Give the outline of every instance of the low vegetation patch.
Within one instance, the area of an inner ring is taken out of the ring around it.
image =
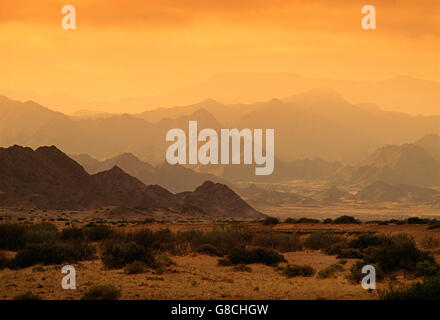
[[[314,276],[316,272],[314,268],[308,265],[290,265],[280,268],[281,272],[288,278],[301,276],[306,277],[310,277]]]
[[[275,225],[280,223],[279,219],[272,217],[268,217],[263,220],[262,219],[262,224],[268,226]]]
[[[42,300],[42,298],[37,294],[35,294],[30,291],[27,292],[23,294],[18,295],[14,297],[14,300],[30,300],[28,301]]]
[[[138,261],[136,261],[127,265],[126,266],[124,270],[126,274],[137,274],[144,273],[146,269],[145,267],[145,263]]]
[[[438,277],[426,278],[421,282],[416,283],[408,286],[401,286],[397,288],[391,288],[385,291],[380,294],[380,299],[385,300],[440,300],[440,277],[436,276]]]
[[[318,277],[322,279],[328,278],[332,276],[337,272],[343,271],[344,269],[343,265],[339,263],[335,263],[324,269],[319,271],[318,273]]]
[[[121,296],[121,290],[113,285],[98,285],[92,287],[88,289],[82,298],[82,300],[116,300],[120,298]]]
[[[46,265],[66,263],[74,263],[80,261],[91,260],[95,258],[96,254],[96,247],[90,243],[80,242],[65,242],[60,241],[56,242],[32,243],[27,245],[22,249],[18,251],[14,259],[10,260],[9,263],[11,268],[25,268],[40,263]]]
[[[362,222],[358,220],[351,216],[344,215],[337,218],[332,221],[333,224],[359,224]]]
[[[346,241],[346,239],[342,237],[333,234],[329,232],[318,231],[314,231],[316,232],[313,232],[308,236],[304,242],[305,247],[313,250],[326,249],[331,248],[329,247],[333,246],[338,243],[342,243]]]
[[[271,232],[269,233],[263,233],[257,234],[253,237],[252,241],[252,245],[273,249],[282,252],[290,252],[299,251],[303,249],[303,245],[299,235],[296,233],[289,234],[283,233],[279,233]]]
[[[103,262],[106,267],[110,269],[114,269],[123,268],[125,265],[130,264],[136,261],[144,263],[148,267],[154,267],[156,262],[151,250],[138,244],[133,241],[124,241],[110,240],[105,242],[103,248]]]
[[[252,268],[251,267],[244,264],[239,264],[241,265],[234,266],[233,270],[237,272],[250,272],[248,273],[252,272]]]
[[[273,250],[262,248],[248,248],[242,247],[233,249],[227,257],[230,262],[234,265],[242,264],[246,264],[261,263],[270,266],[275,266],[282,262],[287,262],[287,260],[280,254]]]

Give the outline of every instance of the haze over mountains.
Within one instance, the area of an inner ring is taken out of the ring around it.
[[[162,206],[166,202],[181,208],[185,199],[198,203],[193,192],[175,197],[172,193],[192,192],[204,184],[209,194],[213,185],[205,185],[206,180],[227,185],[236,190],[234,183],[249,182],[277,183],[290,180],[328,181],[328,185],[315,192],[313,196],[264,189],[247,196],[252,203],[280,205],[293,203],[308,205],[349,201],[381,201],[385,199],[406,199],[405,201],[431,201],[436,195],[431,187],[440,186],[440,138],[437,134],[440,127],[440,116],[416,116],[384,111],[375,105],[365,103],[357,104],[349,103],[337,92],[327,88],[319,88],[292,95],[287,95],[283,100],[275,99],[249,104],[225,105],[214,100],[206,100],[192,105],[147,111],[138,114],[100,115],[71,117],[48,109],[32,101],[20,102],[0,96],[0,145],[7,146],[18,144],[37,148],[42,145],[54,145],[70,155],[86,169],[74,169],[86,191],[100,192],[90,200],[73,185],[62,186],[55,184],[50,189],[55,193],[71,188],[71,195],[64,200],[67,206],[77,202],[84,207],[111,203],[119,206],[126,199],[138,206]],[[180,128],[186,131],[189,120],[198,120],[198,129],[212,128],[218,131],[222,128],[275,128],[275,169],[273,175],[256,177],[253,165],[202,165],[172,166],[164,163],[166,147],[165,136],[169,129]],[[27,203],[52,206],[50,194],[31,189],[24,193]],[[27,148],[23,152],[35,160],[43,155],[44,148],[32,155]],[[7,174],[11,186],[23,184]],[[353,186],[357,187],[358,193],[346,193]],[[101,181],[111,189],[102,191]],[[14,197],[9,197],[5,203],[15,203]],[[32,197],[33,193],[42,194],[37,200]],[[140,186],[159,184],[161,188]],[[372,193],[371,185],[378,191]]]
[[[316,89],[304,93],[289,97],[284,100],[273,100],[250,104],[226,106],[211,100],[206,100],[195,105],[171,108],[131,115],[126,114],[79,120],[50,110],[33,102],[22,103],[10,100],[5,97],[0,97],[0,120],[3,125],[0,131],[0,145],[7,146],[14,144],[26,145],[34,148],[43,145],[56,145],[68,154],[78,154],[85,153],[97,159],[109,158],[127,151],[153,164],[163,162],[167,145],[165,141],[166,132],[172,128],[181,128],[187,130],[187,120],[198,120],[199,130],[203,128],[275,128],[276,155],[280,160],[289,162],[297,159],[318,157],[328,160],[337,160],[349,163],[353,163],[361,160],[375,149],[387,144],[400,144],[415,140],[427,134],[437,134],[440,126],[440,116],[412,116],[382,111],[379,107],[363,104],[358,105],[350,104],[336,92],[328,89]]]
[[[125,112],[137,113],[162,107],[169,107],[173,105],[191,105],[208,98],[216,100],[226,104],[250,104],[256,101],[267,101],[274,98],[283,99],[288,96],[319,87],[326,87],[335,90],[352,103],[369,103],[378,105],[385,109],[415,115],[421,114],[426,115],[438,114],[438,107],[440,103],[440,82],[419,79],[408,76],[398,76],[382,80],[368,81],[356,81],[309,77],[299,75],[291,73],[261,73],[243,72],[241,73],[227,73],[219,74],[197,84],[164,94],[140,99],[126,99],[118,102],[86,101],[63,94],[48,96],[37,95],[29,91],[22,93],[10,92],[11,96],[24,97],[38,101],[50,107],[56,107],[65,108],[60,110],[84,110],[74,115],[91,115],[100,114],[109,110],[119,110]],[[91,114],[88,110],[97,110]]]

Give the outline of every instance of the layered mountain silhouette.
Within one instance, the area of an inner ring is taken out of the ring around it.
[[[266,190],[255,185],[256,184],[252,184],[244,188],[238,189],[237,192],[246,199],[247,202],[253,205],[258,206],[277,206],[297,204],[304,205],[316,204],[318,202],[311,198],[300,195],[293,192],[287,192],[270,190]]]
[[[387,145],[378,149],[358,166],[354,167],[348,167],[344,169],[349,176],[349,182],[364,185],[370,184],[375,181],[381,181],[392,184],[404,184],[424,186],[440,185],[440,162],[435,159],[427,150],[415,144],[406,144],[402,145]]]
[[[373,150],[386,144],[400,144],[415,140],[425,135],[438,132],[440,124],[440,116],[413,116],[392,112],[387,112],[371,104],[353,104],[348,102],[333,90],[321,88],[290,96],[282,100],[274,99],[256,103],[225,105],[212,100],[205,100],[197,104],[179,107],[158,109],[140,114],[107,115],[103,117],[84,119],[72,118],[60,113],[52,111],[34,102],[18,102],[2,97],[0,101],[0,120],[3,125],[0,131],[0,144],[4,146],[15,144],[25,145],[35,148],[41,145],[56,145],[69,154],[78,154],[85,153],[97,159],[109,158],[116,154],[129,152],[153,164],[163,163],[167,146],[165,139],[166,132],[170,129],[175,128],[187,129],[188,120],[195,120],[199,121],[199,130],[205,127],[245,128],[275,128],[276,154],[279,159],[286,162],[307,158],[320,158],[354,163],[362,159]]]
[[[275,158],[274,163],[275,170],[271,175],[263,176],[255,176],[255,166],[253,165],[236,164],[238,165],[199,165],[195,167],[195,171],[213,174],[227,181],[235,182],[240,181],[274,182],[279,181],[301,179],[311,180],[320,179],[329,179],[334,175],[336,171],[343,167],[342,163],[335,161],[327,161],[319,158],[309,159],[301,159],[288,162]]]
[[[183,213],[194,212],[202,212],[209,216],[246,217],[260,217],[265,216],[252,208],[236,194],[226,186],[218,183],[206,182],[194,191],[175,194],[158,185],[146,185],[136,178],[129,175],[117,166],[90,176],[79,164],[55,147],[41,147],[35,150],[15,145],[8,148],[0,148],[0,205],[7,206],[30,208],[34,207],[52,209],[88,209],[109,206],[115,206],[134,207],[144,209],[160,209]]]
[[[415,142],[415,146],[416,145],[424,149],[433,157],[440,163],[440,136],[436,134],[431,134],[425,136],[419,140]]]
[[[384,182],[377,181],[367,186],[358,192],[355,197],[356,200],[365,201],[388,202],[397,202],[406,203],[410,202],[419,203],[423,202],[428,203],[438,203],[440,200],[440,192],[431,189],[402,184],[398,185],[391,185]]]
[[[132,176],[137,178],[146,184],[155,184],[160,185],[172,192],[180,192],[193,190],[207,180],[227,184],[227,182],[217,176],[210,174],[199,173],[179,165],[170,165],[167,163],[155,166],[141,160],[132,154],[128,153],[124,153],[104,161],[99,161],[87,155],[72,155],[71,157],[84,167],[89,174],[93,174],[110,169],[117,166]]]
[[[416,115],[421,114],[438,114],[438,107],[440,103],[440,82],[425,80],[403,75],[376,81],[354,81],[338,79],[318,78],[307,77],[291,73],[276,73],[236,72],[219,74],[197,84],[172,92],[156,96],[137,99],[124,99],[117,102],[95,101],[86,101],[63,94],[46,97],[27,92],[27,99],[32,99],[48,106],[62,106],[66,110],[90,109],[95,110],[128,110],[132,112],[141,112],[147,108],[191,105],[210,97],[225,104],[252,103],[256,101],[267,101],[273,98],[281,98],[318,87],[327,87],[339,92],[350,101],[354,103],[366,102],[382,106],[387,110],[392,110]],[[94,116],[103,111],[87,112],[82,111],[79,115]],[[155,114],[160,115],[160,111]]]

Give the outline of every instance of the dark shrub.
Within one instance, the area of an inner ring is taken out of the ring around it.
[[[440,270],[439,266],[432,260],[426,260],[424,261],[420,261],[416,264],[415,273],[416,276],[421,276],[425,277],[428,276],[433,276],[438,274]]]
[[[120,298],[121,294],[121,290],[116,287],[113,285],[97,285],[99,286],[94,286],[88,289],[82,298],[82,300],[116,300]]]
[[[218,259],[218,264],[221,266],[232,266],[232,264],[230,260],[226,258],[220,258],[222,259]]]
[[[233,270],[237,272],[250,272],[248,273],[252,272],[252,268],[246,265],[242,264],[236,266],[234,266]]]
[[[414,284],[409,286],[405,286],[398,288],[391,288],[385,291],[380,294],[380,299],[387,300],[440,300],[440,277],[433,278],[424,278],[423,282]]]
[[[279,224],[280,223],[279,219],[272,217],[268,217],[263,220],[262,221],[263,225],[267,225],[267,226]]]
[[[88,240],[93,241],[100,241],[112,238],[114,235],[114,230],[113,230],[109,227],[105,225],[98,225],[91,223],[84,227],[84,233]]]
[[[0,224],[0,249],[15,251],[19,249],[24,247],[26,242],[25,237],[25,226],[16,224]]]
[[[28,293],[21,294],[14,297],[14,300],[42,300],[40,296],[37,294],[35,294],[30,291],[26,292]]]
[[[360,224],[361,222],[353,217],[351,216],[343,215],[345,216],[341,216],[333,220],[332,224]]]
[[[304,241],[304,246],[310,249],[311,249],[315,250],[328,248],[336,243],[344,241],[344,239],[328,232],[319,231],[315,231],[310,234],[308,238]]]
[[[60,238],[63,240],[77,240],[81,241],[85,239],[86,236],[84,230],[79,228],[73,227],[68,227],[70,228],[66,228],[61,231]]]
[[[267,265],[272,266],[276,265],[281,262],[287,262],[284,257],[273,250],[269,250],[264,248],[246,248],[243,247],[239,248],[234,248],[228,256],[230,262],[235,265],[240,264],[244,264],[261,263]]]
[[[176,239],[175,234],[168,229],[161,230],[154,232],[148,229],[143,229],[138,231],[133,234],[133,240],[138,244],[144,247],[144,248],[148,248],[154,251],[160,252],[165,251],[174,251],[176,244]]]
[[[400,234],[394,236],[388,237],[386,241],[380,245],[375,247],[370,247],[364,250],[364,261],[368,264],[378,264],[385,274],[397,270],[404,270],[408,272],[415,272],[417,264],[421,262],[435,263],[432,255],[427,252],[422,251],[417,248],[413,238],[405,234]]]
[[[140,261],[145,263],[149,267],[154,267],[155,263],[155,260],[151,250],[142,246],[132,241],[131,242],[121,241],[108,241],[104,243],[103,254],[103,262],[106,267],[115,269],[124,267],[127,264],[132,263],[136,261]]]
[[[233,248],[244,246],[250,243],[252,239],[253,235],[248,229],[234,227],[226,230],[219,230],[207,232],[203,232],[191,231],[179,233],[177,236],[177,242],[189,242],[193,250],[198,248],[203,245],[208,244],[216,248],[219,256],[223,256],[229,253]]]
[[[373,246],[378,246],[383,244],[388,241],[386,236],[382,235],[365,234],[361,234],[355,239],[351,240],[349,244],[350,248],[359,249],[364,249]]]
[[[297,219],[289,218],[288,218],[284,221],[285,223],[296,224],[306,223],[311,224],[316,224],[320,223],[320,220],[316,219],[308,218],[303,218],[305,217]]]
[[[327,218],[323,220],[323,224],[329,224],[333,222],[334,221],[330,218]]]
[[[57,240],[59,236],[59,233],[56,226],[49,223],[43,222],[43,223],[27,225],[7,224],[0,225],[0,249],[3,249],[15,251],[22,249],[28,244],[33,244],[47,242],[53,242]]]
[[[294,233],[290,234],[279,233],[275,233],[271,232],[272,233],[260,233],[255,235],[251,243],[256,246],[274,249],[283,252],[291,252],[298,251],[302,250],[302,242],[298,234]]]
[[[24,249],[18,251],[16,256],[11,262],[12,266],[16,268],[23,268],[40,263],[47,265],[51,264],[72,263],[80,261],[89,260],[93,259],[96,254],[96,248],[90,244],[82,242],[60,242],[44,243],[36,243],[27,245]]]
[[[428,219],[424,219],[417,217],[410,217],[405,220],[405,223],[410,224],[427,224],[431,221]]]
[[[318,277],[324,279],[324,278],[328,278],[338,271],[343,271],[343,265],[339,263],[335,263],[324,269],[319,271],[318,273]]]
[[[428,227],[429,230],[432,230],[440,228],[440,223],[438,222],[435,223],[429,226]]]
[[[56,226],[52,224],[43,222],[43,223],[32,225],[27,226],[25,230],[25,237],[26,243],[40,243],[52,241],[56,240],[58,236],[58,230]]]
[[[126,266],[124,270],[127,274],[137,274],[145,272],[145,263],[138,261],[136,261],[127,265]]]
[[[320,220],[316,219],[308,218],[301,218],[297,220],[296,221],[295,223],[299,224],[301,223],[316,224],[320,223]]]
[[[1,270],[9,266],[9,259],[7,259],[6,255],[2,252],[0,252],[0,270]]]
[[[344,258],[349,259],[361,259],[363,256],[362,252],[360,250],[351,248],[341,248],[337,254],[337,258],[340,259]]]
[[[289,278],[294,277],[300,276],[309,277],[313,276],[316,272],[311,266],[305,265],[287,265],[287,266],[281,269],[283,274]]]
[[[212,245],[210,244],[203,244],[194,250],[199,253],[213,256],[217,256],[219,257],[223,256],[219,251],[219,250]]]

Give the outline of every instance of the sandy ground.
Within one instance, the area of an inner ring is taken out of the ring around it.
[[[122,299],[282,299],[373,299],[377,298],[377,292],[368,292],[359,285],[353,285],[345,277],[352,262],[347,262],[344,271],[337,273],[329,279],[321,279],[316,276],[312,277],[298,277],[288,279],[274,268],[259,264],[251,265],[252,272],[245,272],[234,271],[232,267],[218,266],[216,258],[204,255],[172,257],[176,265],[163,274],[158,275],[151,272],[133,275],[127,275],[121,270],[105,270],[100,260],[89,261],[75,265],[77,277],[77,290],[64,290],[61,286],[62,275],[61,270],[62,266],[48,266],[32,267],[16,271],[7,269],[0,272],[0,299],[12,299],[17,295],[30,291],[39,295],[44,299],[80,299],[89,287],[100,284],[112,284],[120,288],[122,292]],[[338,261],[334,257],[325,255],[315,251],[304,251],[284,254],[289,263],[312,265],[318,271]],[[378,289],[386,287],[384,282]]]
[[[343,271],[336,273],[328,279],[321,279],[317,276],[305,277],[287,278],[274,268],[258,264],[250,265],[252,272],[236,271],[231,267],[218,266],[216,257],[197,254],[191,254],[182,256],[170,256],[177,265],[170,267],[164,274],[155,274],[153,270],[140,274],[128,275],[122,270],[106,270],[99,259],[75,264],[77,276],[77,290],[63,290],[60,283],[64,276],[61,272],[62,265],[50,266],[35,266],[20,270],[0,269],[0,299],[12,299],[16,296],[30,291],[39,295],[44,299],[80,299],[87,289],[95,285],[112,284],[120,288],[122,292],[122,299],[377,299],[379,290],[388,288],[389,280],[378,284],[378,290],[370,292],[363,289],[360,284],[352,284],[345,278],[355,260],[348,259]],[[389,225],[367,224],[344,225],[322,224],[280,224],[270,227],[254,222],[243,222],[251,229],[264,231],[291,232],[298,232],[304,236],[312,231],[324,230],[352,235],[362,232],[375,232],[388,234],[407,233],[413,236],[420,246],[426,237],[440,240],[440,229],[428,230],[426,225]],[[147,227],[156,230],[168,228],[175,232],[192,229],[201,230],[211,230],[215,224],[205,221],[185,222],[173,221],[175,222],[145,224],[127,223],[112,226],[121,230],[130,230]],[[319,271],[338,261],[334,256],[329,256],[318,251],[304,251],[283,254],[290,264],[309,265]],[[408,283],[415,281],[401,275],[396,276],[395,283]],[[39,222],[39,215],[50,215],[50,212],[38,212],[31,222]],[[89,222],[89,218],[81,219],[79,214],[71,214],[79,219],[79,225]],[[65,227],[65,221],[51,221],[61,227]],[[440,264],[438,247],[435,256]],[[16,222],[16,216],[6,220]],[[28,216],[25,220],[33,219]]]

